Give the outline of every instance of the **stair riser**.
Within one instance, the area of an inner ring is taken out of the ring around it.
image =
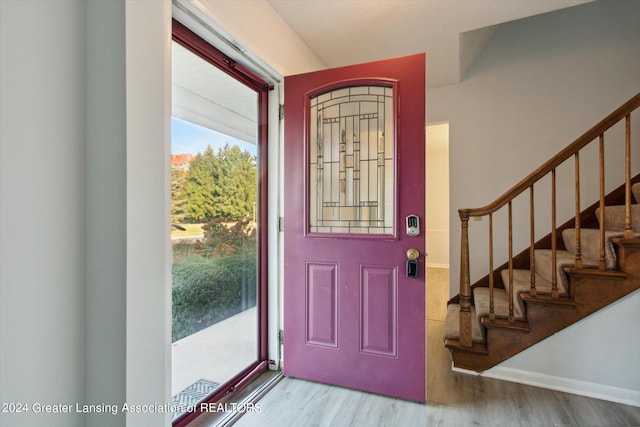
[[[621,298],[639,289],[640,285],[637,281],[629,280],[622,276],[616,279],[612,279],[604,280],[591,272],[586,271],[580,272],[575,271],[571,273],[570,285],[574,290],[574,299],[576,303],[576,314],[581,318],[585,317],[603,308]]]
[[[623,239],[616,242],[618,249],[618,255],[620,260],[619,267],[621,271],[627,274],[635,281],[640,281],[640,242],[637,240],[625,240]]]

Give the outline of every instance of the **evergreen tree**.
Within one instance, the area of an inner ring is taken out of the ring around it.
[[[255,157],[247,151],[243,151],[237,146],[226,145],[215,153],[209,145],[203,153],[198,153],[190,164],[189,169],[185,176],[182,191],[179,191],[181,178],[178,172],[172,174],[172,189],[176,187],[176,192],[180,192],[182,201],[173,201],[178,206],[175,213],[179,215],[179,210],[183,209],[185,213],[182,221],[189,222],[209,222],[214,219],[219,219],[227,221],[236,221],[240,219],[253,219],[256,199],[256,188],[257,182]]]
[[[191,222],[205,222],[214,219],[214,195],[217,187],[216,182],[219,176],[216,160],[212,147],[208,146],[203,153],[198,153],[195,158],[191,163],[184,186],[184,195],[186,203],[187,220]]]
[[[171,208],[171,217],[172,223],[178,224],[185,221],[187,216],[186,203],[186,199],[184,193],[184,185],[186,181],[190,163],[194,160],[195,156],[187,153],[183,153],[179,154],[171,154],[171,195],[172,199]]]
[[[187,217],[187,206],[186,199],[184,195],[184,186],[187,178],[188,170],[183,168],[172,166],[171,173],[171,195],[172,199],[171,206],[171,221],[178,224],[184,222]]]
[[[230,146],[226,144],[217,154],[221,172],[218,189],[215,200],[216,204],[215,209],[216,217],[230,220],[247,219],[253,219],[256,196],[256,170],[255,157],[246,151],[242,151],[238,146]]]

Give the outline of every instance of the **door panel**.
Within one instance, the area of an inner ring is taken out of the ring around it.
[[[418,236],[407,236],[404,217],[413,213],[424,220],[425,94],[425,54],[406,57],[287,77],[285,83],[285,302],[284,373],[288,375],[418,401],[425,401],[425,278],[424,257],[418,260],[418,278],[406,276],[407,253],[408,248],[424,249],[424,228]]]
[[[305,320],[307,327],[306,343],[308,344],[329,347],[337,347],[337,339],[338,287],[337,264],[319,263],[307,263],[306,292],[306,315]]]
[[[397,356],[397,281],[398,273],[396,267],[362,266],[360,297],[360,312],[362,313],[360,339],[361,345],[360,352],[378,355]]]

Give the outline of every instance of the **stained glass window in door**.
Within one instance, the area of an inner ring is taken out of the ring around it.
[[[393,235],[394,203],[394,146],[395,130],[393,88],[386,86],[355,86],[334,90],[312,97],[309,104],[309,233],[338,233],[386,235]]]

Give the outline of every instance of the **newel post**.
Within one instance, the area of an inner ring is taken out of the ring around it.
[[[471,316],[471,293],[470,278],[469,255],[469,242],[468,229],[469,213],[465,210],[459,210],[462,230],[461,239],[461,257],[460,280],[460,310],[459,319],[460,345],[466,347],[472,347]]]

